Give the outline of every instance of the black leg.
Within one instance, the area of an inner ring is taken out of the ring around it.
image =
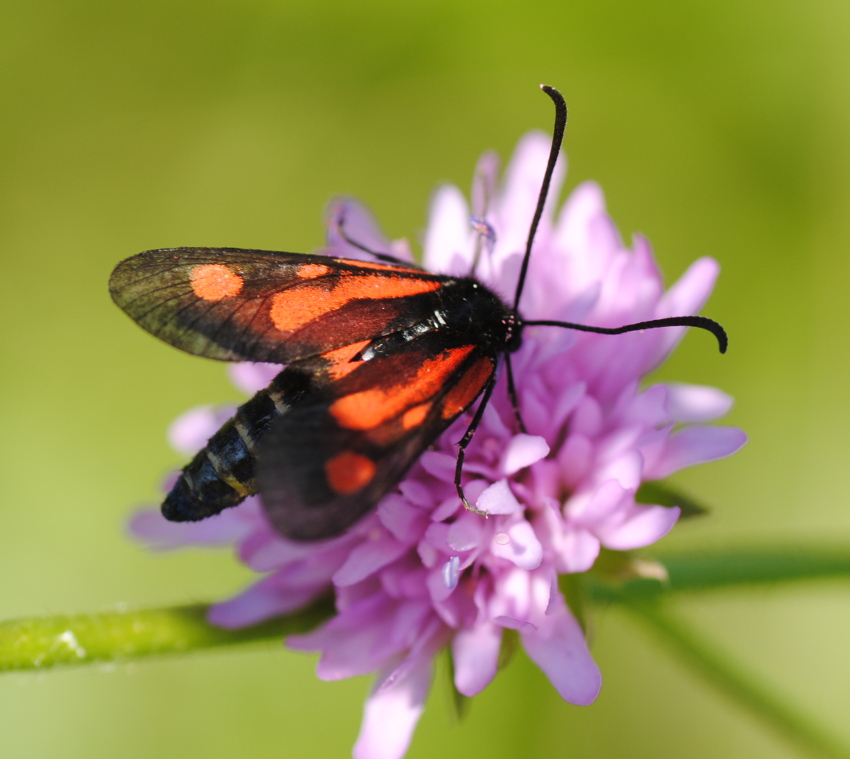
[[[480,515],[487,516],[486,512],[481,511],[470,504],[465,495],[461,483],[461,478],[466,449],[471,441],[480,422],[495,385],[497,374],[494,372],[483,392],[477,409],[466,432],[458,444],[458,454],[455,473],[455,484],[458,495],[466,509]]]
[[[514,414],[515,419],[521,432],[527,434],[527,429],[521,416],[512,367],[511,357],[509,353],[504,357],[506,358],[507,376],[508,392]]]

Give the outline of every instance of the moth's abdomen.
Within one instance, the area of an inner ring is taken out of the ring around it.
[[[163,517],[171,521],[199,521],[240,503],[247,497],[256,493],[256,447],[275,420],[301,398],[306,390],[306,383],[302,373],[284,369],[270,385],[241,406],[182,471],[177,481],[162,504]]]
[[[234,420],[230,420],[210,439],[206,447],[200,451],[184,469],[162,505],[162,512],[166,519],[173,521],[197,521],[219,513],[225,509],[237,505],[248,496],[256,492],[255,477],[255,458],[239,435]],[[238,413],[244,419],[241,407]]]

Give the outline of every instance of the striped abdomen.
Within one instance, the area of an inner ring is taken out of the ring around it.
[[[241,406],[182,471],[179,478],[162,504],[162,513],[169,521],[198,521],[219,513],[225,509],[239,504],[247,497],[256,493],[256,454],[257,446],[273,422],[306,395],[310,376],[290,368],[277,375],[270,385]]]

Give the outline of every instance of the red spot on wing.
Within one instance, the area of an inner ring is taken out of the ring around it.
[[[404,429],[409,430],[416,428],[424,422],[431,407],[431,403],[424,403],[410,409],[403,414],[401,422]]]
[[[341,453],[327,461],[324,466],[327,481],[332,490],[341,495],[349,495],[361,489],[373,479],[376,471],[376,466],[374,462],[363,455],[349,451]]]
[[[332,271],[332,269],[326,265],[322,264],[306,264],[299,267],[296,272],[298,277],[302,279],[312,279],[320,277]]]
[[[451,389],[444,399],[441,413],[444,419],[448,419],[459,414],[472,403],[481,392],[494,371],[494,366],[491,360],[485,357],[480,359],[465,372],[458,383]]]
[[[329,411],[340,426],[348,429],[369,430],[432,398],[447,381],[459,368],[466,357],[473,350],[473,346],[463,346],[446,351],[420,365],[412,377],[407,373],[398,377],[388,376],[385,385],[344,396],[331,404]]]
[[[323,358],[328,361],[327,371],[331,378],[336,380],[346,376],[355,369],[362,365],[363,361],[353,361],[351,360],[370,344],[371,340],[365,340],[324,353]]]
[[[203,300],[214,302],[238,295],[244,285],[242,277],[231,270],[228,266],[220,264],[205,264],[194,267],[190,274],[190,284],[195,295]]]
[[[276,328],[283,332],[295,331],[312,321],[339,309],[351,301],[358,299],[392,299],[429,292],[441,288],[440,281],[410,278],[364,275],[364,276],[342,275],[329,289],[323,281],[312,284],[310,282],[281,291],[273,296],[270,317]]]

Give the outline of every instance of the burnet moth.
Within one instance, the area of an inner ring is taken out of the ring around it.
[[[565,101],[557,89],[541,86],[554,103],[556,113],[552,144],[511,305],[474,278],[436,275],[380,252],[369,251],[346,235],[342,219],[339,231],[348,242],[372,254],[369,261],[293,253],[223,248],[181,248],[146,251],[119,263],[109,279],[114,302],[149,333],[188,353],[217,360],[267,362],[286,365],[269,386],[245,403],[183,470],[161,508],[166,519],[194,522],[215,515],[259,491],[268,519],[281,535],[297,540],[314,540],[339,535],[371,510],[438,436],[480,397],[480,401],[458,446],[455,481],[458,496],[467,508],[477,511],[464,497],[461,481],[465,449],[472,439],[494,387],[499,363],[504,362],[517,425],[521,429],[510,355],[520,347],[526,326],[547,326],[613,335],[661,327],[688,326],[712,331],[724,353],[728,342],[722,326],[701,316],[682,316],[607,328],[557,321],[523,319],[519,307],[535,238],[568,118]]]

